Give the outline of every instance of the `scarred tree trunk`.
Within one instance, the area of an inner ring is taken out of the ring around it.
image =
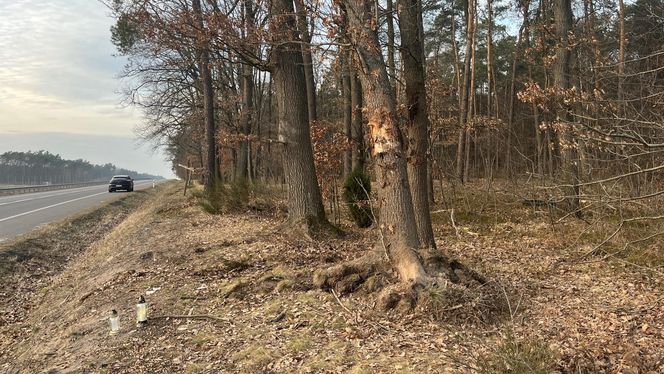
[[[420,34],[421,14],[418,10],[419,0],[402,0],[399,4],[398,13],[401,36],[401,53],[404,69],[405,88],[407,111],[407,121],[406,125],[408,138],[407,157],[408,165],[408,176],[412,194],[418,236],[421,246],[435,248],[435,244],[431,222],[429,207],[428,174],[427,163],[429,123],[427,108],[424,65],[422,59],[424,55],[423,50],[423,41]]]
[[[301,48],[292,0],[272,0],[270,6],[270,35],[272,39],[271,66],[278,106],[278,139],[283,145],[283,166],[288,193],[288,209],[289,221],[294,224],[306,224],[309,230],[319,225],[328,225],[325,215],[319,187],[317,182],[310,136],[305,82]]]
[[[561,126],[561,152],[563,165],[562,170],[565,180],[570,187],[564,189],[566,205],[569,212],[575,212],[580,216],[579,205],[579,181],[578,154],[576,142],[570,121],[569,108],[562,102],[556,112],[557,121]],[[570,76],[571,53],[568,37],[572,24],[571,0],[555,0],[554,5],[554,15],[556,30],[556,35],[559,45],[556,51],[556,60],[553,68],[554,84],[558,89],[563,90],[569,89],[571,80]]]
[[[369,0],[343,0],[342,7],[349,16],[350,38],[358,57],[355,61],[360,72],[364,102],[364,108],[368,121],[368,134],[371,141],[371,150],[376,172],[376,195],[379,211],[377,226],[379,237],[375,248],[366,255],[356,259],[316,271],[313,278],[314,285],[323,288],[333,288],[340,292],[351,292],[375,274],[387,274],[391,267],[398,276],[399,282],[382,289],[375,305],[383,310],[398,307],[413,308],[420,295],[427,297],[428,292],[419,293],[420,287],[428,288],[449,282],[459,282],[463,279],[485,285],[486,279],[456,261],[451,261],[443,254],[432,248],[420,248],[407,171],[407,165],[401,133],[397,125],[395,94],[392,90],[378,40],[376,19],[372,19],[375,1]],[[380,278],[374,282],[366,282],[369,291],[373,291],[382,288]]]
[[[371,142],[371,150],[376,168],[377,195],[379,206],[379,228],[383,239],[381,244],[400,277],[401,281],[409,284],[426,282],[427,274],[415,250],[419,245],[411,194],[409,186],[401,134],[397,125],[395,100],[381,52],[376,29],[377,25],[372,19],[374,2],[369,0],[344,0],[348,14],[351,40],[355,47],[361,64],[360,69],[365,111],[368,119],[368,129]]]

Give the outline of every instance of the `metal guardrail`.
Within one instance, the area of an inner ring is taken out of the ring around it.
[[[94,182],[84,182],[78,183],[60,184],[46,185],[28,186],[8,188],[0,188],[0,195],[9,195],[26,193],[33,192],[37,192],[53,190],[66,189],[86,186],[106,184],[109,182],[107,181],[96,181]]]

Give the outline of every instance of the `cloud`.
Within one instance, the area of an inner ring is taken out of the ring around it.
[[[53,131],[79,133],[131,135],[134,127],[141,119],[138,112],[118,106],[121,98],[118,94],[120,82],[115,78],[127,61],[112,55],[116,52],[110,41],[110,27],[113,21],[107,15],[108,10],[100,2],[93,0],[24,0],[0,3],[0,132],[16,131],[31,132]]]

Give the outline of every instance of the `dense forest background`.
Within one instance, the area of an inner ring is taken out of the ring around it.
[[[112,164],[96,165],[82,159],[74,160],[63,159],[60,155],[52,154],[47,151],[40,150],[36,152],[6,152],[0,155],[0,184],[17,185],[31,185],[72,183],[110,180],[113,175],[129,175],[135,179],[161,179],[161,177],[145,173],[139,173],[135,171],[117,167]]]
[[[662,146],[662,50],[660,41],[664,32],[664,5],[660,0],[616,1],[427,1],[395,4],[380,0],[367,21],[372,23],[395,99],[397,120],[402,128],[417,116],[415,108],[425,115],[427,144],[423,145],[430,185],[435,179],[464,182],[478,178],[489,180],[496,178],[525,179],[536,185],[584,184],[628,174],[620,183],[636,193],[655,193]],[[201,178],[215,174],[226,182],[244,178],[261,181],[283,181],[286,144],[283,113],[279,113],[275,31],[272,2],[246,0],[241,2],[207,1],[197,7],[197,1],[124,1],[109,3],[118,19],[112,37],[120,52],[131,59],[123,74],[128,78],[127,100],[144,109],[146,121],[141,127],[142,136],[166,146],[179,176],[187,172],[177,164],[190,164],[199,169]],[[362,127],[370,120],[362,102],[361,62],[344,4],[300,0],[288,4],[285,12],[293,15],[294,45],[302,46],[302,56],[293,61],[302,67],[301,77],[288,77],[302,82],[290,88],[306,91],[307,141],[302,147],[313,145],[317,176],[323,192],[336,190],[356,165],[371,172],[371,136]],[[418,92],[405,75],[413,71],[408,51],[420,45],[412,63],[420,65],[426,91]],[[417,30],[410,41],[406,11],[413,7]],[[563,188],[557,192],[557,200],[581,192]],[[616,192],[607,191],[608,196],[584,196],[592,199],[611,200]]]

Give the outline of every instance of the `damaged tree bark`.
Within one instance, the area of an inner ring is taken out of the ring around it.
[[[442,254],[429,249],[425,250],[420,249],[412,198],[407,172],[402,136],[397,125],[395,97],[391,87],[377,35],[377,22],[373,19],[375,2],[368,0],[343,0],[349,22],[349,36],[357,54],[361,82],[363,90],[364,108],[368,121],[367,127],[371,142],[371,151],[375,166],[379,215],[378,220],[379,238],[375,249],[365,256],[318,272],[314,276],[314,285],[325,288],[335,288],[340,291],[351,291],[377,272],[392,268],[397,273],[400,283],[386,290],[379,299],[380,307],[392,308],[403,295],[411,295],[418,287],[427,287],[444,280],[454,281],[454,270],[449,260]]]

